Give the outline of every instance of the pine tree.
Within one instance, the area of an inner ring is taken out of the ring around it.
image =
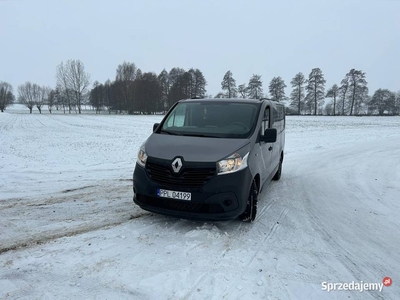
[[[133,114],[136,106],[135,99],[134,82],[136,78],[137,74],[137,70],[136,66],[132,61],[132,63],[124,61],[122,64],[118,65],[116,71],[116,75],[115,82],[118,83],[114,86],[116,87],[115,91],[119,100],[119,111],[127,110],[129,114]]]
[[[318,111],[318,105],[322,105],[321,101],[324,99],[325,93],[324,94],[326,79],[325,81],[324,76],[322,72],[319,68],[314,68],[309,75],[309,79],[307,81],[306,91],[307,91],[306,99],[307,103],[311,110],[313,105],[313,114],[316,115]]]
[[[151,72],[146,72],[148,73],[143,73],[140,77],[135,80],[135,89],[138,101],[138,110],[147,114],[150,114],[162,110],[161,105],[162,107],[161,96],[161,91],[160,86],[157,75]]]
[[[305,76],[301,72],[297,74],[296,74],[294,78],[292,79],[291,84],[293,88],[293,89],[290,96],[291,102],[290,106],[296,108],[297,112],[297,114],[301,115],[301,111],[304,106],[304,99],[305,95],[304,90],[304,85],[306,82]]]
[[[341,81],[341,86],[339,91],[339,95],[341,100],[340,105],[341,115],[345,115],[345,103],[349,88],[349,81],[347,77]]]
[[[249,98],[254,99],[261,99],[263,96],[263,90],[262,86],[261,75],[253,75],[250,79],[248,84],[247,91]]]
[[[234,78],[232,77],[232,73],[230,70],[226,72],[221,83],[222,90],[226,91],[226,97],[229,98],[236,98],[237,96],[238,91],[236,86],[236,82]]]
[[[281,77],[274,77],[271,81],[269,85],[269,91],[271,95],[272,99],[272,100],[280,102],[281,101],[286,99],[285,92],[286,85]]]
[[[349,84],[350,98],[349,96],[350,115],[354,115],[353,114],[354,107],[360,105],[363,101],[363,95],[365,95],[366,90],[367,86],[367,82],[365,79],[365,73],[360,70],[351,69],[346,75]]]
[[[168,107],[168,97],[170,90],[170,78],[168,73],[164,68],[163,70],[158,76],[158,80],[160,85],[161,93],[161,100],[163,104],[163,108],[165,111]]]
[[[336,98],[338,97],[339,93],[339,87],[335,84],[327,91],[326,97],[331,98],[333,98],[333,114],[335,117],[336,113]]]
[[[195,69],[192,76],[193,80],[192,91],[192,98],[204,98],[206,93],[206,88],[205,88],[207,84],[206,80],[203,74],[199,69]]]
[[[226,94],[222,92],[218,92],[220,93],[216,94],[214,98],[226,98]]]
[[[246,84],[242,84],[238,86],[238,92],[241,98],[245,99],[247,98],[247,94],[248,88],[247,90]]]

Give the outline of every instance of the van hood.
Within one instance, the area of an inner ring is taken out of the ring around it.
[[[184,161],[201,162],[216,162],[227,157],[227,156],[236,152],[248,144],[249,144],[249,139],[234,139],[218,138],[196,137],[158,134],[154,133],[146,140],[145,149],[148,156],[153,157],[170,160],[178,156],[183,157]]]

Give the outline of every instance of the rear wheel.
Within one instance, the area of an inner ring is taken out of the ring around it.
[[[245,212],[239,217],[242,221],[247,222],[252,222],[255,220],[257,211],[258,197],[258,190],[257,185],[255,180],[253,178],[253,181],[250,190],[247,202],[247,206]]]
[[[281,178],[282,168],[283,158],[281,157],[279,164],[278,170],[277,171],[272,179],[273,180],[277,181],[278,180]]]

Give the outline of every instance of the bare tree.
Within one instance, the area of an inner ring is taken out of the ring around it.
[[[31,114],[33,109],[33,108],[40,100],[41,94],[41,90],[40,86],[36,84],[33,84],[29,81],[24,84],[18,86],[19,101],[23,103],[30,111]]]
[[[71,113],[72,107],[72,95],[70,92],[70,84],[68,80],[68,76],[67,74],[68,72],[67,67],[62,61],[61,64],[57,66],[57,87],[59,90],[60,100],[61,101],[63,106],[64,112],[65,115],[65,107],[68,106],[69,113]]]
[[[51,115],[52,111],[53,106],[56,104],[56,96],[57,98],[56,91],[54,90],[49,88],[48,93],[47,101],[48,109]]]
[[[3,113],[7,106],[8,106],[13,103],[14,98],[12,86],[9,83],[5,82],[0,82],[0,111]]]
[[[43,105],[47,102],[48,95],[50,88],[43,86],[44,87],[37,86],[36,89],[38,94],[36,98],[36,102],[35,104],[40,114],[42,113],[42,109]]]
[[[68,90],[63,89],[60,85],[57,85],[55,90],[56,96],[56,108],[58,111],[61,106],[64,114],[66,113],[66,108],[70,102],[68,102],[68,95],[67,97]],[[71,113],[70,109],[69,112],[70,113]]]
[[[134,81],[136,77],[136,73],[137,69],[135,64],[133,62],[131,63],[124,61],[122,64],[118,65],[116,72],[116,81]]]
[[[81,107],[85,94],[88,93],[88,89],[90,82],[90,78],[89,74],[85,72],[84,68],[84,64],[79,60],[68,60],[64,66],[63,61],[57,68],[57,84],[61,86],[66,95],[67,100],[70,114],[71,112],[72,106],[77,106],[79,114],[81,113]]]

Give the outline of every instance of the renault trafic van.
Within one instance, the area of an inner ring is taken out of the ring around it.
[[[133,176],[134,202],[143,209],[157,213],[192,219],[225,220],[239,217],[243,221],[253,222],[256,216],[258,196],[261,188],[271,180],[279,180],[281,176],[285,141],[285,108],[283,104],[269,100],[227,99],[190,99],[179,101],[171,108],[161,122],[153,125],[153,132],[140,148]]]

